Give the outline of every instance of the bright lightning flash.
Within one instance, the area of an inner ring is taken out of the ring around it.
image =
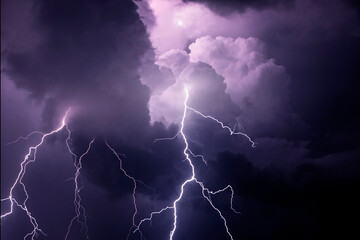
[[[84,207],[81,204],[80,190],[78,182],[78,178],[82,167],[82,158],[89,152],[91,145],[94,141],[94,139],[91,141],[87,150],[84,154],[83,153],[77,162],[78,157],[73,153],[69,145],[69,141],[71,140],[71,132],[66,122],[67,117],[70,110],[69,108],[62,119],[61,124],[58,128],[50,132],[46,133],[35,131],[29,134],[25,137],[21,137],[14,141],[7,144],[12,144],[17,142],[20,140],[27,140],[31,135],[38,134],[42,136],[39,143],[35,146],[29,147],[28,152],[25,156],[23,160],[20,164],[20,170],[13,184],[10,189],[8,197],[1,199],[1,202],[10,201],[10,210],[2,214],[1,215],[1,220],[12,214],[14,209],[14,205],[18,206],[21,209],[26,213],[33,228],[31,232],[27,233],[24,237],[24,240],[28,239],[30,236],[31,240],[32,240],[40,234],[46,235],[40,228],[38,223],[36,219],[29,210],[26,204],[29,198],[29,194],[23,181],[23,178],[26,173],[27,166],[31,163],[36,162],[36,154],[38,149],[44,142],[47,137],[55,134],[61,132],[65,127],[68,133],[68,136],[66,140],[66,144],[69,151],[74,158],[74,165],[76,169],[74,180],[75,189],[74,190],[75,194],[74,199],[75,211],[76,215],[71,221],[66,234],[65,238],[66,240],[68,236],[73,222],[76,218],[82,226],[86,228],[86,234],[87,236],[86,216]],[[25,199],[23,201],[19,201],[14,194],[14,189],[20,184],[25,195]],[[84,220],[80,219],[81,215],[81,211],[83,216]]]
[[[191,159],[190,155],[195,158],[196,157],[201,157],[201,158],[206,165],[206,162],[202,155],[196,155],[190,150],[187,138],[184,132],[185,122],[188,110],[190,110],[207,119],[211,119],[221,125],[222,128],[228,130],[230,133],[230,135],[241,135],[247,138],[252,145],[252,147],[255,147],[255,142],[246,134],[241,132],[237,132],[229,127],[225,125],[219,120],[211,116],[206,115],[187,105],[188,100],[189,96],[188,90],[185,88],[186,97],[184,103],[184,110],[181,122],[181,126],[180,130],[174,137],[168,138],[161,138],[154,141],[155,142],[162,140],[171,140],[175,139],[179,135],[181,135],[184,141],[185,147],[183,153],[191,168],[192,173],[191,177],[184,181],[181,186],[181,190],[179,196],[175,200],[171,206],[167,206],[158,211],[152,212],[149,217],[141,220],[133,232],[139,231],[142,224],[147,221],[151,221],[153,216],[161,213],[169,209],[173,209],[173,214],[174,218],[173,227],[171,231],[169,236],[170,240],[172,240],[174,236],[177,226],[177,214],[178,210],[177,205],[181,200],[183,196],[185,188],[188,183],[195,182],[201,187],[202,191],[202,196],[207,200],[210,205],[219,215],[223,222],[226,231],[230,239],[233,240],[233,237],[229,230],[227,222],[221,211],[214,205],[212,201],[210,196],[218,194],[223,192],[229,189],[231,191],[230,208],[234,213],[241,214],[233,208],[233,200],[234,192],[233,188],[229,185],[222,189],[216,191],[212,191],[205,187],[204,183],[198,180],[195,173],[195,168]]]

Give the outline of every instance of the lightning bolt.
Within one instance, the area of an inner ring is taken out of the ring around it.
[[[31,133],[24,137],[20,137],[14,141],[8,143],[7,145],[15,143],[21,140],[28,140],[31,135],[40,134],[41,136],[39,143],[34,146],[29,147],[28,152],[25,156],[23,160],[20,164],[20,170],[13,184],[10,189],[8,197],[1,199],[1,202],[10,201],[10,210],[6,212],[1,215],[1,220],[12,214],[15,206],[19,207],[21,209],[26,213],[33,228],[32,230],[24,236],[24,240],[30,237],[32,240],[40,234],[46,235],[43,231],[39,226],[38,222],[27,207],[27,203],[29,196],[26,186],[23,181],[23,178],[26,173],[27,166],[31,163],[36,162],[36,157],[37,151],[41,146],[44,142],[47,137],[55,134],[61,131],[66,128],[68,135],[66,140],[66,144],[68,149],[70,153],[74,158],[74,165],[76,170],[74,180],[75,190],[74,188],[75,195],[74,199],[75,211],[76,215],[71,221],[65,238],[66,240],[70,232],[71,226],[74,220],[77,219],[82,226],[86,228],[86,236],[88,237],[87,233],[86,218],[85,210],[81,203],[80,190],[78,182],[78,178],[82,167],[82,158],[89,152],[91,145],[94,141],[94,139],[90,142],[89,146],[86,152],[82,154],[77,163],[77,157],[71,149],[69,143],[71,139],[71,132],[66,122],[67,117],[70,109],[66,111],[66,112],[62,119],[60,126],[56,129],[51,131],[52,132],[44,133],[39,131],[35,131]],[[21,202],[14,196],[14,189],[20,185],[25,195],[25,199]],[[81,211],[84,217],[84,221],[80,221]]]
[[[210,119],[218,123],[224,129],[228,130],[231,136],[232,135],[241,135],[248,139],[248,140],[252,145],[253,148],[255,148],[256,144],[248,135],[244,133],[239,131],[240,132],[235,131],[236,124],[233,131],[229,126],[224,125],[224,123],[217,119],[209,115],[206,115],[200,112],[193,108],[186,105],[185,109],[188,109],[203,117],[203,118]],[[188,97],[188,93],[186,89],[186,91]]]
[[[150,189],[152,189],[152,188],[148,186],[140,180],[136,179],[132,176],[128,174],[126,170],[123,168],[123,164],[122,160],[119,155],[123,155],[125,154],[120,154],[115,151],[108,143],[109,142],[105,141],[106,146],[111,150],[114,155],[115,155],[119,162],[119,167],[122,173],[129,179],[133,182],[133,188],[132,195],[134,211],[132,218],[132,224],[131,228],[130,228],[126,239],[129,239],[132,229],[136,228],[139,233],[140,233],[140,237],[143,239],[144,237],[142,233],[137,227],[137,226],[135,223],[135,219],[138,212],[136,201],[136,194],[137,186],[137,182],[141,183],[141,184]]]
[[[230,207],[233,212],[240,215],[240,212],[236,211],[233,206],[233,202],[234,192],[233,188],[229,185],[222,189],[216,191],[212,191],[205,187],[204,183],[200,181],[196,178],[195,168],[191,159],[190,155],[195,158],[200,157],[206,165],[205,158],[201,155],[196,155],[190,150],[188,141],[186,136],[184,132],[186,118],[188,110],[192,111],[206,119],[210,119],[214,121],[220,125],[224,129],[228,130],[231,135],[241,135],[247,138],[253,147],[255,147],[255,142],[246,134],[242,132],[238,132],[232,129],[219,120],[209,115],[206,115],[193,108],[188,106],[187,103],[189,98],[189,94],[187,88],[185,88],[186,97],[184,103],[184,111],[182,116],[181,125],[180,131],[173,137],[169,138],[161,138],[154,141],[155,142],[163,140],[172,140],[181,135],[183,139],[185,145],[183,153],[187,161],[191,168],[191,177],[185,180],[182,184],[180,193],[171,206],[167,206],[158,211],[151,212],[150,216],[141,220],[133,232],[139,231],[142,224],[147,221],[151,221],[153,216],[160,214],[165,211],[172,209],[173,211],[173,227],[169,235],[170,240],[172,240],[176,231],[177,227],[177,222],[178,218],[177,214],[178,210],[177,205],[181,200],[184,194],[185,188],[189,183],[194,182],[198,184],[201,188],[202,195],[208,202],[212,208],[216,211],[223,222],[227,234],[231,240],[233,240],[233,237],[229,230],[229,228],[226,219],[221,212],[213,203],[210,196],[218,194],[223,192],[229,189],[231,193]]]
[[[21,140],[28,140],[30,136],[31,137],[33,135],[38,134],[42,135],[42,136],[46,134],[44,133],[39,131],[36,131],[29,133],[27,136],[23,137],[22,136],[13,141],[10,142],[5,145],[9,145],[19,142]]]
[[[89,239],[88,233],[87,220],[85,208],[81,205],[81,201],[80,190],[78,180],[80,173],[81,168],[82,170],[82,160],[84,156],[88,154],[94,141],[95,141],[95,138],[92,139],[88,145],[88,146],[87,150],[83,153],[77,161],[77,155],[73,153],[69,145],[69,140],[71,140],[71,132],[68,127],[67,125],[66,128],[68,132],[68,137],[66,140],[66,144],[70,153],[73,155],[74,159],[74,165],[76,170],[74,178],[74,186],[75,184],[74,193],[74,197],[75,215],[71,220],[67,230],[67,232],[65,236],[65,240],[67,239],[71,231],[72,226],[74,221],[77,220],[77,221],[81,226],[81,231],[84,227],[85,229],[86,238]],[[83,220],[81,220],[81,216],[83,216]]]
[[[1,199],[1,202],[10,201],[10,210],[7,212],[1,215],[1,220],[13,213],[14,204],[24,211],[29,218],[29,220],[33,227],[32,231],[25,235],[24,239],[26,239],[30,236],[32,240],[40,233],[46,235],[39,227],[37,220],[33,217],[26,204],[29,198],[29,194],[28,193],[25,185],[23,182],[23,178],[26,173],[26,169],[29,164],[36,161],[36,154],[38,149],[44,142],[47,137],[59,132],[64,128],[66,124],[66,120],[69,110],[65,114],[63,118],[60,126],[56,129],[52,131],[47,133],[43,133],[36,131],[26,136],[28,137],[19,138],[15,142],[21,139],[26,139],[32,135],[36,133],[41,134],[42,136],[39,143],[35,146],[29,147],[28,152],[25,156],[23,160],[20,164],[20,170],[13,185],[12,185],[10,189],[9,196],[6,198]],[[25,194],[25,198],[21,204],[12,193],[17,185],[21,185],[24,193]]]

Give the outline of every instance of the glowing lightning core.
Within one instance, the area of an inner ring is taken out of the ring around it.
[[[212,191],[205,187],[203,182],[199,181],[196,177],[195,168],[190,157],[190,155],[194,157],[201,157],[205,164],[207,163],[202,155],[196,155],[190,150],[187,138],[184,133],[185,121],[187,115],[187,111],[190,110],[198,114],[204,118],[212,120],[220,124],[223,129],[227,129],[231,135],[241,135],[247,138],[252,145],[252,147],[255,147],[255,143],[247,134],[233,130],[214,117],[206,115],[187,105],[188,100],[189,96],[188,90],[185,88],[186,97],[184,103],[184,110],[181,122],[181,126],[180,130],[174,137],[170,138],[163,138],[155,140],[154,142],[162,140],[170,140],[174,139],[179,135],[181,135],[184,141],[185,147],[183,153],[191,168],[192,173],[191,177],[183,182],[181,186],[181,190],[179,195],[177,199],[173,202],[172,206],[165,207],[159,211],[152,212],[149,217],[141,220],[134,231],[134,233],[139,230],[141,225],[146,221],[151,221],[153,216],[161,213],[169,209],[173,209],[173,214],[174,218],[173,227],[171,231],[169,236],[171,240],[172,240],[176,230],[177,226],[177,205],[183,197],[185,187],[188,183],[195,182],[201,187],[202,191],[202,195],[209,203],[212,208],[218,213],[224,224],[225,229],[227,233],[231,240],[233,240],[233,237],[229,230],[226,220],[222,213],[213,203],[210,196],[223,192],[229,189],[231,192],[230,208],[236,213],[238,214],[240,213],[233,208],[233,200],[234,192],[233,188],[229,185],[222,189],[216,191]]]

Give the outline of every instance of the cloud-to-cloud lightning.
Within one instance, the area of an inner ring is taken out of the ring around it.
[[[159,211],[155,211],[150,214],[150,217],[142,219],[137,226],[134,232],[139,231],[142,224],[146,221],[151,221],[153,216],[161,213],[169,209],[173,209],[173,214],[174,218],[173,227],[171,231],[169,236],[170,240],[172,240],[175,234],[177,227],[177,215],[178,209],[177,205],[181,200],[184,194],[185,188],[188,183],[195,182],[201,187],[202,191],[202,196],[208,201],[210,205],[219,215],[223,222],[226,231],[230,239],[233,240],[233,237],[229,230],[227,222],[221,211],[214,205],[212,201],[210,196],[213,195],[224,192],[228,189],[231,191],[231,195],[230,206],[233,211],[238,214],[240,213],[233,208],[233,200],[234,192],[233,188],[229,185],[222,189],[216,191],[212,191],[205,187],[204,183],[198,180],[195,172],[195,168],[191,159],[190,155],[194,157],[201,157],[204,162],[206,163],[202,155],[196,155],[190,150],[188,141],[186,136],[184,132],[186,118],[188,110],[190,110],[198,114],[204,118],[213,120],[214,121],[221,125],[221,127],[228,130],[231,135],[240,135],[244,136],[249,140],[253,147],[255,147],[255,142],[246,134],[241,132],[237,132],[229,127],[219,120],[211,116],[206,115],[191,107],[187,105],[189,97],[189,93],[186,87],[185,90],[186,96],[184,102],[184,109],[181,122],[181,126],[180,130],[174,137],[168,138],[162,138],[157,140],[171,140],[175,138],[179,135],[181,135],[183,139],[185,146],[183,152],[191,168],[192,173],[190,178],[186,179],[182,184],[180,193],[171,206],[167,206],[163,208]]]
[[[25,156],[23,160],[20,164],[20,170],[15,181],[11,187],[9,192],[9,196],[0,200],[3,202],[10,201],[10,210],[2,214],[1,215],[1,220],[12,214],[14,209],[14,204],[24,211],[29,218],[29,220],[33,227],[32,231],[28,233],[24,236],[24,239],[28,239],[29,237],[33,240],[40,233],[46,235],[43,230],[39,226],[38,222],[32,214],[28,208],[26,204],[29,198],[29,194],[27,191],[25,183],[23,182],[23,178],[26,173],[26,169],[29,164],[36,161],[36,156],[38,148],[42,145],[47,137],[60,132],[65,128],[67,129],[68,135],[66,140],[66,144],[69,151],[74,158],[74,165],[76,169],[74,180],[74,186],[75,184],[74,192],[75,194],[74,199],[75,211],[76,215],[71,221],[66,234],[65,238],[66,240],[70,232],[73,221],[77,219],[80,224],[86,229],[86,236],[88,237],[87,233],[86,218],[85,210],[81,203],[80,190],[78,182],[78,178],[82,167],[82,159],[90,150],[91,146],[95,139],[90,142],[88,148],[84,154],[83,153],[79,159],[77,156],[71,149],[69,145],[69,141],[71,140],[71,132],[66,122],[68,114],[70,110],[69,108],[62,119],[61,124],[58,128],[47,133],[43,133],[38,131],[35,131],[29,134],[25,137],[20,137],[16,140],[8,144],[15,143],[22,139],[22,140],[26,140],[32,135],[37,134],[41,134],[42,136],[39,143],[37,145],[29,147],[28,152]],[[14,193],[14,189],[21,184],[25,198],[23,201],[18,200]],[[82,221],[80,218],[81,214],[84,218]]]

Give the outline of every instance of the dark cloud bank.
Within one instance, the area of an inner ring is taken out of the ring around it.
[[[224,1],[218,0],[183,0],[183,2],[194,2],[203,3],[210,7],[212,10],[225,15],[230,13],[234,11],[244,12],[247,9],[254,9],[261,10],[269,8],[282,7],[289,7],[293,5],[294,0],[222,0]]]
[[[74,107],[68,123],[73,132],[71,146],[77,154],[83,153],[92,137],[97,138],[84,163],[81,182],[85,186],[82,192],[83,204],[88,212],[89,235],[91,239],[125,239],[131,225],[132,207],[131,199],[132,183],[119,172],[118,161],[104,143],[105,139],[118,151],[125,154],[124,167],[129,173],[154,189],[140,186],[138,190],[139,219],[160,208],[171,203],[178,193],[180,184],[189,176],[189,167],[183,160],[183,143],[181,139],[153,144],[153,139],[175,135],[179,127],[173,124],[167,127],[161,122],[150,123],[148,104],[152,93],[150,88],[141,83],[139,70],[145,53],[152,59],[153,50],[145,28],[136,11],[136,5],[131,1],[37,1],[32,4],[22,1],[2,1],[2,70],[18,88],[31,93],[28,99],[42,106],[41,130],[52,129],[69,106]],[[200,177],[210,188],[215,189],[231,184],[236,192],[234,206],[243,214],[235,215],[229,208],[230,193],[214,197],[214,203],[224,212],[235,239],[321,239],[331,237],[342,239],[358,239],[360,203],[356,196],[360,185],[359,112],[358,78],[359,34],[358,16],[354,10],[354,18],[350,17],[343,24],[329,24],[330,36],[317,34],[319,24],[305,23],[311,33],[300,39],[301,27],[275,22],[258,36],[268,45],[268,55],[284,66],[291,79],[289,104],[309,127],[304,133],[295,136],[291,130],[283,132],[280,139],[260,135],[259,146],[253,150],[242,137],[229,136],[213,123],[189,113],[191,121],[185,131],[189,135],[191,149],[204,155],[210,164],[206,168],[200,160],[194,160]],[[63,145],[66,131],[52,138],[39,154],[38,163],[30,168],[26,179],[31,195],[28,205],[49,237],[39,236],[39,239],[63,239],[69,221],[73,215],[72,183],[63,181],[73,175],[72,162]],[[174,239],[227,239],[221,220],[201,197],[198,185],[190,185],[179,207],[179,226]],[[200,1],[222,15],[232,14],[232,10],[243,12],[248,8],[260,11],[285,6],[286,11],[293,11],[295,1]],[[17,209],[14,215],[2,222],[2,239],[21,239],[31,229],[23,213]],[[167,239],[172,223],[172,212],[168,212],[154,218],[152,225],[145,224],[143,232],[148,239]],[[2,134],[2,171],[16,172],[17,166],[8,163],[23,156],[18,145],[5,146],[4,140],[13,140]],[[16,106],[2,89],[2,128],[16,129],[7,118],[15,116]],[[204,63],[199,63],[188,71],[192,74],[212,67]],[[77,225],[72,231],[71,239],[85,239]],[[6,196],[10,182],[2,179],[2,196]],[[327,9],[322,1],[310,1],[316,9]],[[10,19],[16,12],[32,23]],[[203,98],[194,99],[194,104],[212,100],[205,93]],[[216,75],[214,85],[223,86],[223,78]],[[31,32],[19,32],[23,24],[28,24]],[[342,21],[335,16],[327,16],[330,23]],[[347,9],[354,5],[344,5],[339,1],[331,1]],[[229,102],[229,96],[221,92],[224,102]],[[234,113],[241,111],[235,107],[227,107]],[[27,125],[27,118],[15,120]],[[139,235],[135,234],[129,239],[139,239]],[[20,94],[14,90],[14,100]]]

